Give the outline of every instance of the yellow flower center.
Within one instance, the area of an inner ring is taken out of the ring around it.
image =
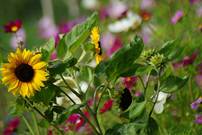
[[[12,26],[11,29],[12,32],[16,32],[18,29],[18,27],[16,26]]]

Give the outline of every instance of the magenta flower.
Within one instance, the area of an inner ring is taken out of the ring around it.
[[[12,135],[18,127],[20,123],[20,119],[18,117],[14,117],[16,118],[11,119],[8,123],[6,128],[4,129],[3,134],[4,135]]]
[[[105,20],[108,16],[107,8],[103,7],[101,9],[100,7],[99,13],[99,17],[101,20]]]
[[[100,113],[104,113],[111,109],[113,104],[113,100],[111,99],[110,99],[106,101],[103,106],[100,110]]]
[[[174,24],[175,24],[181,20],[184,15],[184,14],[182,10],[178,10],[175,14],[171,19],[171,23]]]
[[[183,59],[183,60],[173,63],[173,67],[177,69],[178,68],[185,67],[189,65],[193,64],[193,63],[197,57],[198,53],[199,52],[194,52],[194,54],[193,52],[191,56],[185,56]]]
[[[68,129],[73,130],[74,132],[74,130],[78,131],[84,124],[85,122],[83,118],[82,118],[80,114],[73,114],[69,116],[66,122],[68,125]]]
[[[16,21],[12,21],[8,23],[5,25],[4,26],[4,31],[8,33],[14,33],[18,31],[22,26],[22,22],[19,20],[14,20]]]
[[[202,115],[201,114],[197,114],[195,117],[195,123],[200,124],[202,124]]]
[[[125,87],[126,88],[130,90],[131,90],[131,89],[136,83],[138,79],[136,76],[132,76],[134,77],[126,77],[123,79],[123,83]]]

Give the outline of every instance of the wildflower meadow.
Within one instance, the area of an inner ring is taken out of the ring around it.
[[[202,135],[202,18],[202,0],[196,0],[28,0],[8,0],[1,1],[0,8],[0,114],[0,134],[5,135]]]

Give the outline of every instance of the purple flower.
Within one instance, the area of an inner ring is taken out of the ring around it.
[[[174,24],[175,24],[179,21],[181,20],[184,15],[183,11],[182,10],[178,10],[175,14],[171,19],[171,23]]]
[[[46,16],[46,17],[41,18],[38,25],[39,30],[39,34],[41,38],[48,39],[53,36],[55,36],[58,32],[57,28],[54,23],[52,19]]]
[[[199,97],[198,99],[193,102],[192,101],[191,107],[193,110],[197,110],[199,106],[202,102],[202,97]]]
[[[201,114],[197,114],[195,117],[195,123],[200,124],[202,124],[202,115]]]

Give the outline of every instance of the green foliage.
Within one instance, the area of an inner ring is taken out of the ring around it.
[[[173,92],[180,89],[185,85],[189,78],[187,77],[182,78],[175,76],[171,75],[169,76],[163,80],[162,81],[160,88],[161,91],[169,93]]]
[[[72,58],[64,61],[58,60],[50,63],[50,66],[48,68],[49,72],[51,75],[62,74],[66,69],[71,67],[75,65],[77,63],[77,59],[76,58]]]
[[[126,72],[137,68],[137,65],[132,65],[135,67],[132,67],[131,66],[135,61],[140,55],[143,49],[143,42],[141,38],[137,36],[131,41],[131,43],[123,47],[112,56],[112,58],[107,61],[102,62],[97,66],[95,70],[96,74],[105,73],[109,78],[107,79],[112,80],[116,80],[119,76],[123,75],[124,77],[124,74],[129,74]],[[133,68],[131,70],[130,67]]]

